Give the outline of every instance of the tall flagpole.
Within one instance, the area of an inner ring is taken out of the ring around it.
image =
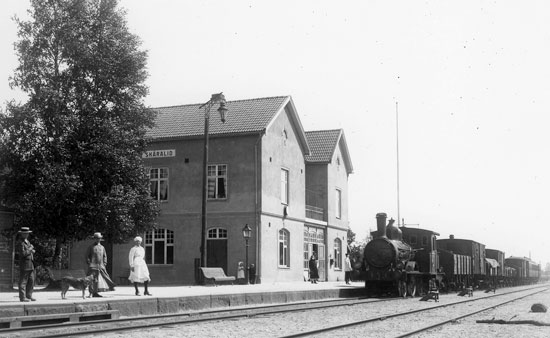
[[[396,141],[397,167],[397,201],[398,223],[398,227],[402,225],[401,223],[400,210],[400,194],[399,167],[399,131],[398,110],[398,102],[396,102],[396,137],[397,143]]]

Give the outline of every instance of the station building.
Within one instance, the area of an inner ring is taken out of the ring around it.
[[[329,281],[344,280],[344,260],[347,249],[348,211],[348,176],[354,171],[343,130],[304,131],[295,106],[290,95],[226,102],[227,118],[223,124],[213,106],[209,124],[209,130],[206,262],[208,267],[222,267],[227,275],[236,276],[238,263],[245,261],[246,247],[242,232],[243,227],[248,224],[252,231],[248,251],[250,264],[255,264],[257,283],[308,280],[308,259],[314,253],[318,256],[320,279]],[[189,285],[198,282],[197,269],[200,263],[203,158],[205,113],[200,103],[170,107],[154,108],[157,113],[156,125],[148,134],[150,143],[144,159],[150,178],[152,196],[161,202],[161,210],[156,229],[143,234],[146,256],[153,284],[172,285]],[[133,243],[112,246],[107,243],[111,273],[117,283],[128,275],[128,253]],[[70,264],[72,268],[85,268],[84,253],[88,245],[72,245]]]

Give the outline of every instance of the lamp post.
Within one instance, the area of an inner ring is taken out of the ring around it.
[[[208,186],[207,182],[208,170],[209,131],[209,126],[210,110],[214,104],[219,104],[218,113],[219,111],[222,123],[225,123],[226,119],[227,108],[225,107],[226,101],[222,92],[217,94],[212,94],[211,99],[207,102],[199,107],[199,109],[204,108],[205,112],[204,116],[205,120],[204,131],[204,150],[203,159],[202,202],[202,206],[201,219],[202,223],[200,252],[201,256],[201,267],[207,267],[206,258],[206,241],[207,219],[207,206]]]
[[[242,230],[243,236],[245,240],[246,246],[245,266],[246,276],[246,284],[249,284],[249,279],[250,281],[249,274],[248,254],[249,242],[249,238],[250,240],[251,236],[252,229],[247,224],[244,226]]]

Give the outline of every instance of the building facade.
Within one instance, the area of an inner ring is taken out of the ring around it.
[[[246,247],[242,232],[243,227],[248,224],[252,231],[248,249],[249,264],[255,264],[257,282],[293,281],[307,279],[306,257],[312,253],[318,254],[322,280],[344,280],[343,257],[346,249],[348,224],[347,201],[347,177],[353,170],[342,130],[305,133],[291,96],[275,97],[227,102],[228,113],[226,122],[222,123],[212,108],[209,129],[206,266],[223,268],[226,274],[236,276],[238,263],[245,261]],[[199,104],[157,108],[157,125],[149,132],[150,142],[144,161],[150,175],[151,195],[161,203],[161,212],[155,230],[143,234],[147,260],[153,284],[195,284],[197,280],[197,268],[200,264],[202,190],[204,135],[204,111]],[[111,251],[112,273],[115,278],[128,274],[128,253],[132,243],[126,245],[113,245]],[[77,245],[71,249],[71,266],[81,264],[74,258],[83,257],[86,245]],[[309,190],[315,190],[315,203],[310,205],[306,201]],[[313,156],[318,153],[317,140],[322,146],[323,160]]]

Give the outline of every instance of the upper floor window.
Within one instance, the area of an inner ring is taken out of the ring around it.
[[[342,269],[342,243],[340,239],[338,238],[337,237],[334,241],[334,268],[337,269]]]
[[[151,168],[149,172],[150,184],[150,189],[151,197],[156,200],[163,201],[168,200],[168,168]]]
[[[284,204],[288,205],[289,203],[289,171],[286,169],[281,169],[281,203]]]
[[[147,264],[173,264],[174,252],[174,232],[167,229],[155,229],[155,230],[145,232],[145,259]]]
[[[335,202],[336,202],[335,210],[336,218],[340,219],[342,215],[342,193],[340,189],[336,189],[336,198]]]
[[[227,165],[223,164],[224,165],[208,165],[208,199],[223,199],[227,198]]]
[[[289,247],[289,239],[290,235],[288,231],[284,229],[283,229],[279,231],[279,264],[277,264],[281,267],[290,267],[290,263],[289,256],[290,258]]]

